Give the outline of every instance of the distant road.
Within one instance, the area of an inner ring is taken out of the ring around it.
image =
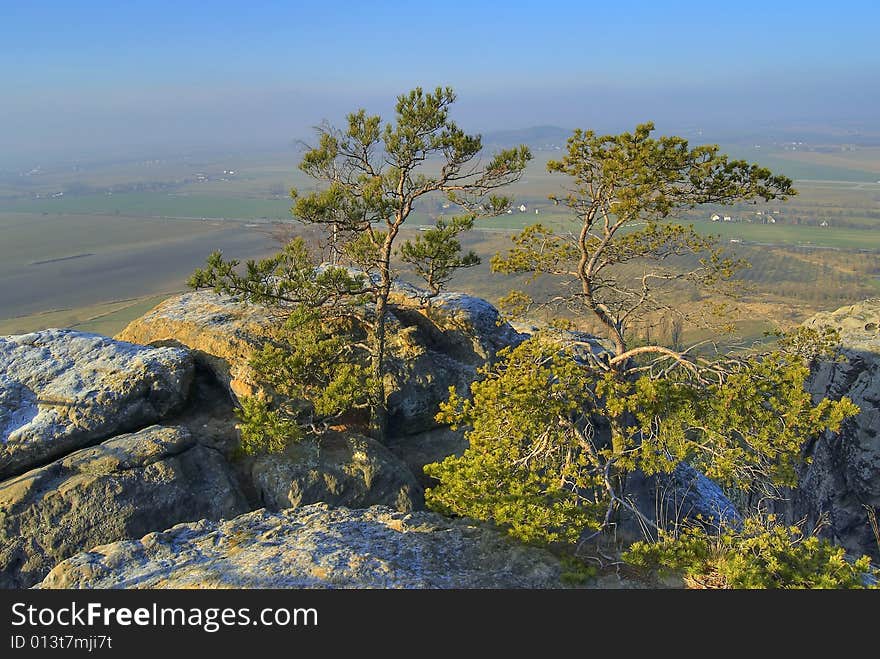
[[[78,254],[70,256],[38,261],[34,261],[29,265],[41,265],[60,262],[67,261],[94,256],[94,253],[85,253],[83,254]]]

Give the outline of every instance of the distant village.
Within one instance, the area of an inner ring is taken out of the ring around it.
[[[781,213],[777,209],[776,216],[766,211],[755,211],[752,213],[738,215],[734,214],[723,214],[714,213],[708,218],[712,222],[727,222],[742,223],[740,222],[759,224],[777,224],[777,216]],[[821,219],[816,224],[816,226],[827,228],[831,227],[831,223],[826,219]]]
[[[215,181],[228,182],[236,176],[236,169],[223,169],[221,173],[212,173],[198,172],[193,174],[191,178],[183,178],[171,181],[163,181],[124,183],[98,187],[76,183],[68,184],[64,190],[53,192],[36,192],[31,195],[35,199],[55,199],[63,197],[67,194],[71,196],[99,194],[110,196],[123,193],[140,192],[173,191],[187,184]],[[37,176],[41,168],[37,167],[26,173],[25,176]]]

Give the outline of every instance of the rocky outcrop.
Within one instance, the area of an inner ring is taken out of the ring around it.
[[[284,453],[259,456],[252,461],[249,468],[250,478],[263,504],[272,511],[320,502],[351,508],[364,508],[374,505],[385,505],[401,511],[410,511],[424,507],[422,488],[408,467],[383,446],[370,438],[348,433],[329,433],[316,440],[307,440],[288,446]]]
[[[388,351],[386,384],[388,409],[388,433],[392,436],[416,434],[438,427],[435,417],[439,409],[439,404],[448,398],[450,386],[462,393],[469,391],[470,384],[477,378],[480,358],[474,357],[474,364],[450,357],[444,346],[430,340],[430,330],[437,327],[429,324],[428,328],[413,326],[399,329],[391,334],[388,341]]]
[[[580,363],[591,364],[598,360],[610,359],[614,354],[613,342],[608,339],[604,339],[582,331],[557,328],[545,323],[539,325],[532,322],[518,322],[513,325],[517,331],[526,336],[532,336],[539,333],[559,343]]]
[[[258,390],[248,363],[252,350],[261,346],[273,322],[264,309],[255,312],[255,308],[239,303],[229,296],[201,290],[169,298],[141,317],[131,322],[116,338],[120,340],[147,345],[180,345],[190,349],[197,360],[211,370],[217,379],[227,386],[232,397],[253,395]]]
[[[870,518],[871,513],[880,518],[880,297],[854,305],[843,307],[833,312],[821,313],[807,321],[804,326],[816,328],[828,325],[840,331],[841,351],[845,361],[822,361],[813,371],[809,386],[815,398],[849,396],[860,409],[860,414],[847,422],[839,435],[824,435],[809,448],[813,461],[802,470],[798,489],[793,493],[789,513],[792,519],[807,518],[809,524],[816,524],[824,514],[828,523],[822,532],[854,553],[866,553],[880,561],[880,538],[875,537]]]
[[[170,348],[151,348],[71,330],[52,329],[24,335],[0,337],[0,479],[7,478],[104,438],[154,423],[182,406],[187,397],[193,374],[193,361],[186,351]]]
[[[390,434],[415,434],[438,427],[434,419],[439,403],[447,398],[450,385],[464,391],[477,376],[477,368],[494,359],[497,350],[526,339],[508,324],[501,322],[498,311],[487,301],[459,293],[445,293],[433,299],[430,306],[424,305],[426,291],[401,283],[392,290],[387,342],[389,354],[387,384]],[[227,386],[233,399],[262,392],[248,364],[250,355],[266,341],[268,331],[274,322],[265,308],[241,303],[230,297],[209,291],[197,291],[168,299],[124,329],[116,338],[144,344],[185,346]]]
[[[234,516],[248,510],[225,461],[217,451],[196,444],[185,428],[152,426],[135,433],[120,435],[95,446],[76,451],[59,460],[0,483],[0,587],[27,587],[39,581],[62,559],[99,544],[127,538],[137,538],[150,531],[166,528],[178,522]]]
[[[150,533],[140,540],[112,543],[77,555],[56,566],[39,586],[43,588],[555,588],[561,586],[561,568],[558,560],[546,551],[515,543],[500,533],[467,520],[450,520],[436,514],[423,512],[404,514],[380,506],[356,511],[319,504],[273,513],[261,509],[228,521],[182,524],[160,533]]]
[[[426,306],[407,286],[397,286],[389,317],[389,407],[395,450],[346,429],[289,446],[285,453],[230,461],[226,458],[238,441],[232,406],[235,398],[260,392],[248,364],[251,352],[266,340],[273,322],[267,311],[205,290],[169,299],[129,326],[117,340],[63,329],[0,339],[0,429],[4,443],[0,458],[0,587],[25,587],[37,582],[56,562],[103,542],[128,546],[131,539],[184,522],[200,520],[192,529],[213,528],[219,545],[206,570],[215,571],[236,552],[236,541],[257,553],[246,559],[273,571],[271,564],[293,551],[291,573],[278,573],[278,583],[355,586],[407,585],[517,585],[556,584],[560,572],[553,558],[521,548],[491,530],[430,515],[405,517],[391,510],[406,512],[423,508],[422,466],[464,449],[463,435],[439,428],[433,418],[450,385],[465,391],[483,364],[494,359],[496,350],[525,338],[499,321],[498,313],[489,303],[466,295],[445,295]],[[271,557],[264,532],[285,534],[302,528],[296,543]],[[211,521],[242,514],[258,505],[285,513],[265,512],[220,525]],[[505,572],[504,555],[525,575]],[[345,569],[334,575],[336,556],[345,556]],[[246,579],[263,579],[267,573],[256,568]],[[537,569],[525,564],[530,551]],[[382,550],[378,556],[370,553],[372,543]],[[450,574],[444,560],[459,566]],[[306,552],[317,557],[311,566]]]
[[[496,352],[505,347],[516,345],[528,337],[514,329],[509,323],[502,321],[499,311],[485,299],[457,292],[446,292],[430,299],[430,307],[424,303],[426,291],[403,283],[397,283],[392,291],[390,300],[398,310],[417,309],[444,333],[447,346],[453,357],[467,363],[478,364],[493,360]]]

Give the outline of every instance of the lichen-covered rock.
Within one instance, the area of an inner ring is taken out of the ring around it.
[[[842,347],[853,350],[864,349],[871,352],[880,352],[880,298],[871,298],[856,304],[842,307],[832,312],[820,312],[803,323],[804,327],[812,328],[831,327],[840,332]]]
[[[431,299],[429,306],[424,303],[426,291],[410,285],[398,282],[392,290],[390,301],[402,309],[417,309],[432,321],[446,336],[447,345],[458,344],[456,358],[469,363],[478,364],[493,360],[497,351],[508,346],[514,346],[526,339],[526,336],[516,331],[509,323],[502,321],[498,310],[487,300],[459,292],[445,292]]]
[[[259,390],[248,363],[251,353],[262,345],[274,321],[265,308],[245,305],[226,295],[220,295],[206,289],[183,294],[165,300],[143,316],[131,322],[116,338],[137,343],[157,345],[165,344],[185,346],[193,351],[195,358],[210,369],[218,380],[226,386],[233,398],[252,395]]]
[[[582,331],[556,328],[546,323],[538,324],[534,322],[525,322],[521,321],[513,323],[514,329],[521,335],[527,337],[533,336],[539,332],[550,339],[557,341],[573,355],[574,359],[582,363],[592,363],[598,359],[610,359],[614,353],[613,342]]]
[[[187,398],[193,374],[193,362],[187,351],[171,348],[150,348],[73,330],[52,329],[23,335],[0,337],[0,480],[104,438],[157,422],[183,405]]]
[[[557,558],[543,550],[518,544],[500,533],[470,520],[451,520],[429,512],[401,513],[382,506],[355,511],[318,504],[274,513],[260,509],[228,521],[182,524],[160,533],[151,533],[139,540],[112,543],[76,555],[57,565],[39,586],[43,588],[560,588],[562,571]]]
[[[102,543],[131,538],[184,521],[232,517],[248,509],[223,459],[217,451],[196,444],[188,431],[177,427],[152,426],[135,433],[120,435],[95,446],[76,451],[59,460],[0,483],[0,587],[28,587],[41,580],[56,563],[74,554]]]
[[[434,419],[440,402],[446,401],[451,386],[463,394],[468,393],[470,384],[478,377],[478,368],[495,360],[497,352],[505,347],[517,345],[527,338],[501,320],[498,310],[486,300],[461,293],[442,293],[425,304],[425,291],[399,282],[394,288],[391,297],[393,318],[388,340],[388,406],[390,435],[413,435],[437,428],[439,424]]]
[[[484,299],[458,292],[447,292],[439,295],[433,304],[446,318],[444,325],[449,330],[456,329],[471,339],[475,346],[479,346],[484,359],[491,361],[498,350],[521,343],[526,337],[517,332],[506,322],[501,322],[498,310],[490,303]]]
[[[875,298],[831,312],[820,313],[803,324],[808,327],[831,326],[840,332],[843,362],[823,361],[813,371],[809,386],[815,399],[849,397],[860,407],[860,413],[846,423],[840,434],[823,436],[808,448],[813,461],[802,470],[798,487],[792,495],[789,513],[792,520],[807,518],[809,524],[816,524],[823,515],[827,516],[827,523],[822,532],[854,553],[866,553],[880,561],[880,549],[870,521],[871,512],[880,518],[880,298]]]
[[[439,404],[448,398],[450,386],[462,394],[468,393],[470,385],[478,376],[477,365],[453,358],[440,346],[432,347],[424,329],[412,326],[392,333],[388,340],[388,349],[386,385],[388,410],[388,431],[390,435],[404,435],[420,433],[438,426],[435,417],[439,410]]]
[[[351,508],[364,508],[374,505],[385,505],[401,511],[410,511],[424,507],[423,490],[408,467],[383,446],[370,438],[348,433],[328,433],[317,440],[308,440],[290,445],[283,453],[265,455],[255,458],[249,468],[251,480],[263,504],[273,510],[302,506],[318,502]]]

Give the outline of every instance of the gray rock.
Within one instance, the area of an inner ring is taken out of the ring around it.
[[[430,307],[422,302],[427,292],[414,286],[399,283],[394,286],[391,299],[398,307],[405,308],[418,309],[446,334],[448,343],[457,343],[462,347],[467,347],[463,354],[455,355],[460,359],[469,363],[479,365],[495,358],[495,353],[505,347],[517,345],[525,340],[527,336],[516,331],[509,323],[501,321],[501,316],[496,308],[489,302],[481,298],[463,293],[448,292],[442,293],[430,301]],[[473,355],[468,360],[468,352]]]
[[[479,377],[478,368],[494,361],[498,350],[521,342],[528,337],[517,332],[507,322],[501,322],[498,310],[485,300],[460,293],[444,293],[432,300],[429,307],[422,302],[425,291],[399,283],[391,296],[393,318],[388,340],[388,393],[389,435],[419,434],[441,426],[434,420],[440,404],[448,398],[450,386],[462,394],[467,394],[471,383]]]
[[[163,529],[179,522],[210,518],[231,517],[247,510],[237,486],[227,471],[226,463],[216,451],[195,444],[189,433],[182,428],[153,426],[132,434],[121,435],[96,446],[77,451],[60,460],[0,483],[0,588],[27,587],[41,580],[60,560],[96,545],[121,539],[136,538],[152,530]]]
[[[450,520],[431,512],[400,513],[381,506],[356,511],[319,504],[274,513],[260,510],[221,523],[204,521],[178,525],[162,533],[151,533],[140,540],[112,543],[77,555],[56,566],[39,586],[45,588],[551,588],[561,587],[559,560],[544,550],[517,544],[496,531],[467,520]]]
[[[861,409],[860,414],[847,422],[839,435],[825,434],[807,449],[813,461],[802,470],[798,489],[793,492],[787,513],[792,521],[806,517],[808,524],[814,525],[825,516],[828,525],[821,532],[855,554],[868,554],[880,561],[880,539],[875,537],[869,518],[869,510],[880,518],[880,328],[880,298],[874,298],[855,305],[843,307],[833,312],[820,313],[803,324],[808,327],[830,326],[840,331],[843,362],[824,361],[817,365],[812,374],[809,387],[816,400],[826,397],[837,399],[847,395]]]
[[[538,324],[531,321],[525,322],[521,321],[513,324],[514,329],[522,335],[529,337],[540,333],[558,342],[571,353],[575,360],[580,363],[591,364],[598,360],[607,360],[614,356],[613,342],[582,331],[561,329],[553,327],[546,323]]]
[[[655,501],[659,503],[655,516],[665,529],[683,521],[703,520],[711,529],[721,526],[738,526],[741,521],[741,516],[732,502],[728,499],[719,485],[686,463],[680,463],[671,473],[657,475],[652,478],[656,488]]]
[[[441,461],[450,455],[461,456],[468,446],[468,442],[464,437],[464,429],[454,431],[447,427],[442,427],[416,434],[391,437],[387,443],[388,449],[404,462],[419,481],[424,488],[436,485],[438,481],[426,476],[423,470],[425,465]]]
[[[73,330],[51,329],[24,335],[0,337],[0,479],[7,478],[73,450],[108,437],[156,422],[182,406],[187,397],[193,374],[193,362],[186,351],[169,348],[149,348]]]
[[[627,497],[638,509],[643,516],[665,530],[672,530],[683,524],[699,524],[714,532],[721,526],[737,527],[743,521],[740,513],[716,483],[694,468],[686,463],[680,463],[672,472],[648,475],[636,469],[627,476]],[[631,541],[643,539],[644,530],[634,515],[624,511],[623,520],[618,529],[624,539]]]
[[[388,430],[390,435],[413,434],[436,428],[440,425],[435,419],[440,403],[448,399],[450,387],[454,388],[461,394],[468,394],[471,383],[478,378],[477,368],[452,358],[442,352],[425,348],[418,336],[409,340],[409,346],[403,347],[408,338],[406,332],[399,332],[389,340],[389,358],[387,362],[390,373],[387,378]]]
[[[318,441],[308,440],[290,445],[284,453],[264,455],[254,459],[249,469],[252,481],[263,504],[273,510],[302,506],[318,502],[325,502],[333,506],[364,508],[373,505],[384,505],[403,511],[424,508],[423,491],[412,472],[386,448],[374,440],[356,434],[340,433],[327,433]]]

